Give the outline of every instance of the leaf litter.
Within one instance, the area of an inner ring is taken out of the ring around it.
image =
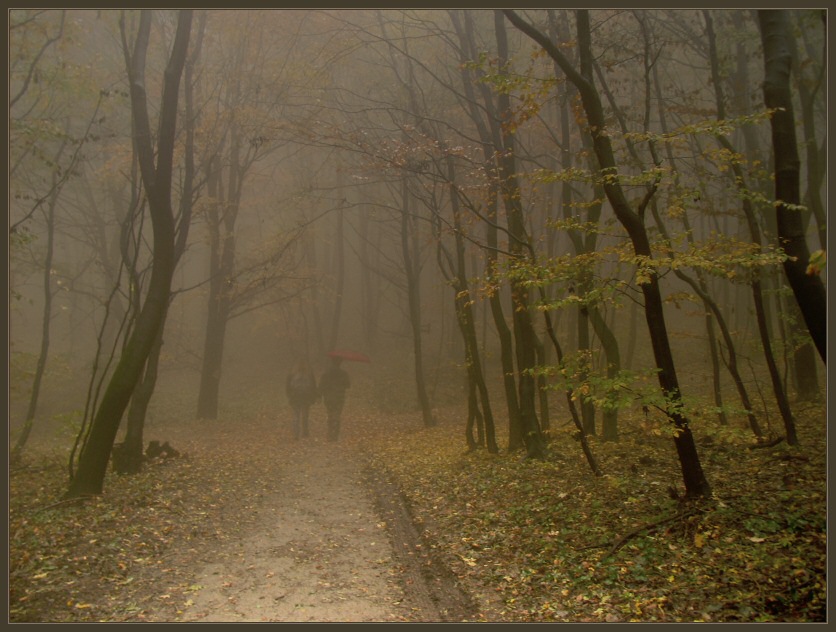
[[[492,455],[483,450],[467,451],[463,431],[466,412],[459,408],[439,409],[437,427],[422,429],[418,413],[393,414],[355,408],[337,449],[365,466],[364,488],[374,498],[377,515],[369,515],[362,527],[381,548],[357,559],[365,566],[378,566],[387,583],[364,588],[369,598],[386,604],[371,620],[406,621],[569,622],[782,622],[826,620],[826,442],[824,405],[812,404],[796,414],[801,445],[753,449],[743,421],[724,428],[704,421],[695,431],[704,468],[714,491],[712,499],[688,503],[674,496],[681,479],[670,439],[647,432],[640,416],[622,411],[620,442],[590,441],[605,475],[594,478],[570,430],[552,432],[548,460],[528,461],[518,453]],[[255,592],[282,573],[257,566],[242,542],[265,530],[264,515],[288,473],[283,469],[297,449],[275,415],[262,411],[231,420],[174,422],[148,430],[181,450],[181,458],[151,461],[138,476],[108,474],[103,495],[72,504],[59,501],[66,482],[66,460],[61,450],[33,453],[10,474],[9,561],[10,622],[161,621],[199,620],[195,610],[208,590],[199,575],[208,550],[232,603],[246,594],[234,588],[244,578]],[[284,551],[299,561],[321,555],[323,548],[351,547],[351,539]],[[464,595],[446,609],[438,607],[439,594],[452,594],[451,586]],[[319,589],[338,602],[331,580],[319,578]],[[318,471],[324,477],[345,475],[327,466]],[[258,581],[244,574],[249,566],[262,573]],[[415,583],[423,586],[420,597],[408,592]]]

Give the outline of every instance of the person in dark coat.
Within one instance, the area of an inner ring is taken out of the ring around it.
[[[348,375],[341,367],[342,358],[337,357],[331,357],[332,363],[320,377],[320,390],[327,411],[328,441],[337,441],[340,430],[341,415],[345,400],[345,392],[350,386],[350,380]]]
[[[312,404],[317,400],[319,395],[315,375],[306,360],[300,359],[286,377],[286,393],[294,414],[293,427],[294,438],[309,437],[309,411]]]

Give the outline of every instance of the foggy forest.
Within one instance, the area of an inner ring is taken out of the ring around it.
[[[16,9],[8,11],[8,318],[9,622],[245,621],[722,622],[826,622],[827,10],[813,9],[546,9],[136,10]],[[296,374],[311,375],[310,392],[302,397]]]

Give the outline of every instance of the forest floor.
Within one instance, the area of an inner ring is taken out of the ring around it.
[[[605,474],[594,478],[564,421],[552,430],[551,455],[544,461],[525,460],[520,453],[466,451],[461,410],[440,410],[436,427],[423,429],[418,413],[386,414],[348,407],[339,443],[325,441],[324,411],[313,410],[311,437],[296,442],[291,439],[286,410],[277,414],[268,407],[217,421],[183,420],[149,425],[145,439],[168,441],[181,455],[150,461],[138,476],[108,475],[103,495],[70,503],[59,500],[66,480],[66,454],[57,448],[35,447],[10,474],[9,622],[298,622],[741,621],[826,621],[826,442],[824,405],[809,404],[797,413],[801,445],[750,449],[754,442],[745,430],[706,423],[697,433],[704,468],[715,493],[712,499],[696,502],[673,498],[682,492],[673,445],[662,428],[630,414],[622,414],[622,439],[617,443],[591,442]]]

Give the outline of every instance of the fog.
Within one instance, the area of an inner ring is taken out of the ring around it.
[[[239,421],[257,400],[272,414],[285,409],[284,378],[294,361],[305,356],[320,373],[332,348],[364,352],[371,364],[346,364],[355,383],[350,397],[379,412],[414,412],[417,429],[441,409],[455,408],[464,433],[468,396],[467,344],[458,322],[468,305],[501,447],[510,441],[501,342],[489,297],[495,294],[514,339],[515,379],[547,367],[552,428],[571,428],[566,390],[602,389],[592,407],[599,432],[612,359],[588,313],[591,308],[618,343],[622,384],[618,406],[626,412],[658,388],[641,284],[646,272],[601,185],[579,94],[543,50],[506,20],[507,60],[501,60],[494,11],[384,10],[195,11],[176,106],[170,195],[176,257],[148,423],[179,417]],[[744,387],[757,409],[774,412],[775,402],[752,297],[752,278],[763,284],[768,332],[782,383],[793,398],[818,393],[824,371],[783,273],[775,218],[770,129],[761,89],[764,71],[758,24],[747,11],[712,11],[716,50],[711,51],[703,11],[593,11],[591,15],[596,78],[628,203],[641,215],[652,243],[670,343],[683,395],[694,410],[722,406],[739,417],[742,404],[727,370],[730,351],[707,304],[677,272],[685,274],[715,302],[731,334]],[[9,338],[10,441],[17,442],[27,419],[33,422],[33,440],[68,447],[84,421],[92,419],[145,306],[159,247],[136,134],[137,96],[131,93],[127,67],[138,58],[139,11],[26,9],[10,11]],[[826,90],[795,95],[806,237],[814,261],[825,248],[826,166],[811,163],[826,132]],[[164,70],[171,61],[179,13],[153,10],[143,84],[154,153],[160,149]],[[574,12],[521,10],[520,14],[557,40],[572,63],[578,63]],[[815,81],[824,39],[813,11],[792,14],[806,80]],[[525,305],[540,346],[535,364],[524,364],[512,287],[529,291]],[[742,200],[753,199],[762,239],[754,247]],[[712,80],[711,55],[722,65],[719,98]],[[564,361],[550,340],[544,314],[550,315]],[[512,200],[517,201],[523,226],[513,229]],[[745,174],[745,194],[732,177],[738,164]],[[720,102],[728,127],[716,130]],[[718,378],[724,400],[718,404],[713,385]]]

